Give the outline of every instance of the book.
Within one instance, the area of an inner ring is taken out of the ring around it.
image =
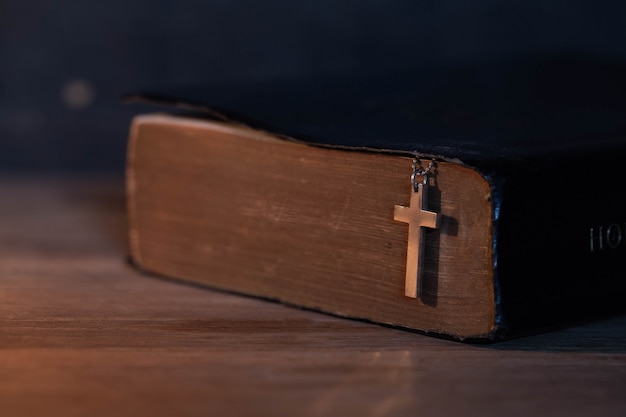
[[[155,274],[340,316],[468,342],[493,342],[623,312],[626,235],[626,189],[621,185],[626,164],[626,111],[624,65],[608,62],[534,59],[530,61],[462,68],[398,71],[387,74],[307,78],[234,85],[198,85],[171,91],[165,89],[129,94],[127,100],[151,107],[135,116],[130,126],[127,162],[127,187],[131,260],[138,268]]]

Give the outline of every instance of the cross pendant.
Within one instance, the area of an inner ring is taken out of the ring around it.
[[[419,298],[421,290],[421,279],[423,258],[424,236],[422,232],[422,227],[426,227],[435,229],[439,227],[440,217],[436,212],[427,211],[426,206],[428,184],[419,184],[418,189],[411,192],[410,207],[396,205],[394,211],[394,220],[404,222],[409,224],[405,288],[405,296],[413,298]]]

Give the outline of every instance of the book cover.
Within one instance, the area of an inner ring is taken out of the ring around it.
[[[549,58],[462,68],[419,69],[364,77],[357,75],[231,85],[191,85],[173,90],[162,88],[129,95],[128,100],[166,109],[162,113],[138,115],[131,128],[128,164],[131,255],[138,266],[151,272],[331,313],[463,340],[491,341],[574,323],[622,311],[626,287],[623,282],[626,193],[621,186],[626,149],[624,65],[619,63]],[[414,217],[411,207],[421,212]]]

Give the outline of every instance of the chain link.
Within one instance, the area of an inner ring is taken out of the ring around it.
[[[411,183],[415,192],[417,192],[421,184],[422,185],[427,185],[428,181],[429,175],[436,165],[435,159],[431,160],[426,168],[423,167],[419,158],[416,157],[413,161],[413,171],[411,177]],[[422,182],[416,181],[417,177],[422,177]]]

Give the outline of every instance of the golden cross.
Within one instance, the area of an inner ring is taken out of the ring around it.
[[[396,205],[394,212],[394,220],[404,222],[409,224],[406,272],[405,285],[405,296],[413,298],[419,298],[421,290],[421,272],[423,260],[421,254],[423,253],[424,237],[421,228],[426,227],[435,229],[439,227],[440,217],[437,213],[426,210],[427,192],[427,184],[420,184],[417,189],[411,193],[410,207]]]

